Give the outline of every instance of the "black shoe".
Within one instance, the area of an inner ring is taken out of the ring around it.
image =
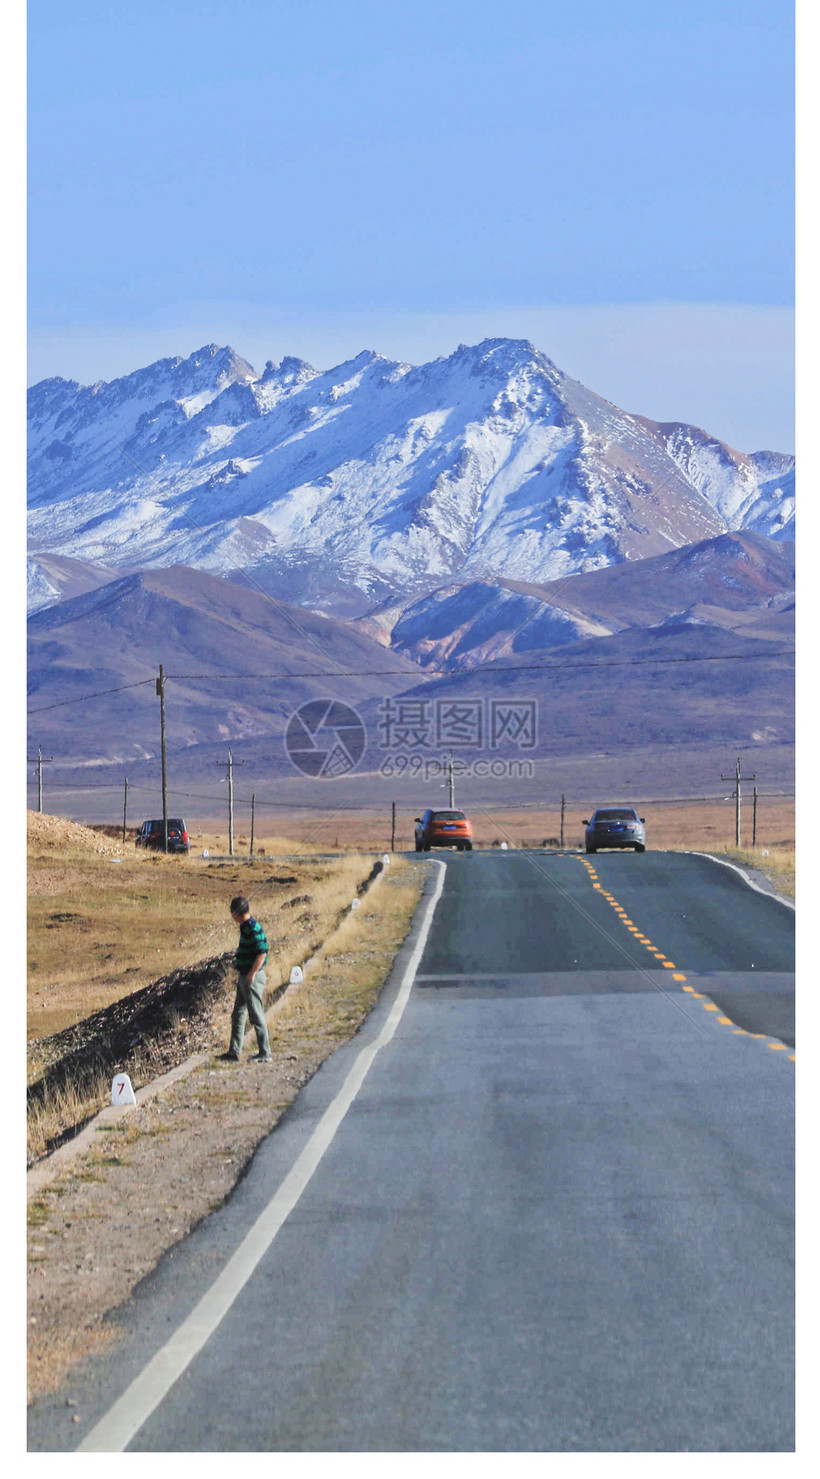
[[[230,1050],[218,1056],[219,1056],[219,1061],[228,1061],[239,1062],[239,1056]]]
[[[261,1052],[259,1052],[251,1058],[250,1062],[261,1063],[272,1063],[272,1055]]]

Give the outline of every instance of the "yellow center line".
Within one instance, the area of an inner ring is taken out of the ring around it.
[[[626,910],[620,905],[612,894],[603,888],[595,871],[590,864],[582,860],[594,889],[598,891],[633,935],[635,939],[644,945],[650,953],[663,963],[663,968],[673,971],[672,980],[686,983],[687,978],[685,973],[677,971],[675,963],[667,958],[653,943],[650,938],[642,934],[629,916]],[[763,1040],[769,1035],[764,1033],[750,1033],[745,1029],[734,1027],[731,1018],[721,1014],[717,1019],[719,1025],[733,1026],[733,1035],[747,1036],[759,1040]],[[685,984],[682,989],[694,999],[703,1001],[705,1011],[720,1012],[720,1006],[706,1000],[706,994],[697,992],[692,986]],[[774,1051],[786,1051],[786,1045],[778,1042],[768,1042],[769,1048]],[[796,1062],[796,1055],[789,1054],[790,1061]]]

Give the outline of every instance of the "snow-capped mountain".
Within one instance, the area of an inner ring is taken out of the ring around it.
[[[770,452],[739,453],[695,427],[659,424],[622,411],[567,376],[529,343],[496,338],[416,368],[366,352],[326,373],[290,357],[258,374],[230,349],[210,345],[186,359],[167,359],[115,381],[86,387],[55,377],[30,390],[30,539],[33,558],[48,553],[120,571],[180,564],[241,579],[316,608],[354,616],[396,594],[405,599],[446,584],[494,577],[540,582],[657,554],[737,528],[777,538],[793,538],[794,458]]]

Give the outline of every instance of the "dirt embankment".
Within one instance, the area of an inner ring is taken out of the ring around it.
[[[68,1106],[70,1096],[77,1107],[78,1122],[84,1118],[84,1105],[93,1108],[99,1097],[100,1083],[107,1083],[115,1072],[129,1072],[135,1083],[164,1073],[195,1053],[215,1047],[218,1040],[217,1012],[221,1007],[222,1031],[228,999],[232,997],[233,982],[230,978],[231,952],[191,967],[180,969],[83,1020],[37,1043],[34,1051],[42,1066],[41,1074],[29,1085],[27,1094],[29,1114],[61,1100]]]
[[[76,848],[100,855],[115,856],[123,852],[122,844],[101,832],[53,815],[29,811],[27,815],[27,840],[29,848],[35,847],[61,851]]]

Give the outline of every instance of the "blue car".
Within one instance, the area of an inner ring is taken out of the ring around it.
[[[596,810],[590,819],[584,819],[586,853],[595,853],[601,848],[631,848],[638,852],[644,852],[646,844],[645,818],[641,818],[633,807],[613,806]]]

